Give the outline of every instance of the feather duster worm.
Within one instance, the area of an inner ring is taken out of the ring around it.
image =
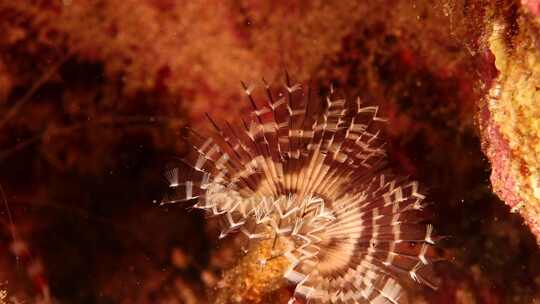
[[[167,174],[171,192],[162,202],[169,203],[197,200],[194,207],[202,209],[212,216],[220,216],[224,225],[221,237],[237,231],[246,237],[248,250],[255,248],[261,252],[256,258],[262,272],[278,258],[284,269],[277,271],[278,275],[295,286],[294,297],[305,299],[309,303],[407,303],[407,298],[402,285],[403,280],[411,279],[435,289],[436,285],[432,264],[439,256],[434,245],[433,227],[426,223],[425,203],[417,182],[393,175],[387,168],[385,147],[378,126],[384,120],[378,116],[378,106],[364,106],[359,98],[354,101],[338,98],[333,90],[324,98],[315,97],[310,87],[291,83],[288,75],[282,87],[274,90],[264,81],[261,102],[254,97],[254,88],[241,83],[254,110],[240,124],[220,126],[209,117],[215,130],[212,135],[205,137],[193,132],[194,151],[185,161],[186,165],[172,168]],[[237,302],[248,301],[240,297]]]

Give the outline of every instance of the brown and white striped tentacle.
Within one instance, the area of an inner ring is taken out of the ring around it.
[[[377,106],[363,105],[359,99],[351,101],[338,96],[333,90],[323,98],[314,98],[311,88],[292,82],[287,74],[284,84],[275,91],[264,79],[262,92],[257,92],[256,87],[241,83],[253,111],[239,123],[222,128],[209,117],[214,130],[208,138],[194,134],[194,150],[186,161],[192,169],[174,168],[167,175],[173,195],[167,202],[174,202],[198,199],[196,207],[223,218],[224,227],[221,237],[239,229],[251,241],[285,238],[291,246],[281,254],[291,262],[284,278],[297,285],[295,295],[306,298],[309,303],[406,303],[407,298],[401,284],[402,280],[412,280],[436,288],[436,279],[431,266],[439,259],[432,225],[426,224],[425,199],[416,182],[392,175],[386,166],[386,152],[379,124],[383,122]]]

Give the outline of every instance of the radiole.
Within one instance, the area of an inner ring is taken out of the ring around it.
[[[387,165],[384,141],[379,130],[384,120],[379,115],[377,106],[364,105],[359,98],[352,100],[337,97],[333,88],[325,98],[319,98],[309,85],[293,84],[287,74],[284,85],[274,90],[264,79],[260,99],[254,97],[257,88],[241,83],[253,109],[249,115],[236,124],[222,125],[208,117],[215,131],[205,137],[193,132],[194,149],[181,166],[171,169],[167,175],[171,191],[162,203],[196,200],[194,207],[205,210],[209,215],[222,217],[224,225],[222,237],[234,232],[244,234],[248,243],[248,250],[259,243],[271,246],[270,254],[259,261],[263,266],[274,258],[286,258],[286,266],[282,273],[283,279],[295,285],[294,297],[303,298],[309,303],[407,303],[407,298],[402,286],[403,280],[413,280],[436,289],[436,279],[432,267],[433,262],[439,260],[432,226],[426,223],[424,195],[420,192],[418,183],[393,174]]]

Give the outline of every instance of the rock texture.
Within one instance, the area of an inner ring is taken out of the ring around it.
[[[488,28],[488,44],[495,57],[495,63],[498,73],[485,100],[481,102],[478,116],[484,149],[492,165],[491,183],[496,194],[511,207],[512,212],[519,212],[524,218],[527,224],[540,241],[540,76],[540,20],[526,7],[520,7],[516,5],[494,17]]]

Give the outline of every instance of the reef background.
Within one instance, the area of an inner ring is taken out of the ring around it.
[[[250,106],[242,95],[240,80],[259,83],[262,77],[277,83],[286,69],[296,80],[307,81],[326,89],[331,83],[351,97],[359,96],[368,103],[379,104],[389,121],[386,131],[389,138],[391,160],[401,173],[413,176],[428,187],[438,233],[449,237],[442,243],[449,261],[438,266],[443,285],[436,292],[412,286],[415,303],[540,303],[540,254],[530,221],[535,215],[514,213],[495,195],[490,182],[491,162],[497,163],[497,149],[489,154],[490,139],[478,114],[502,69],[496,65],[496,53],[522,49],[521,32],[539,33],[533,25],[540,6],[534,1],[425,1],[415,0],[327,2],[323,1],[251,1],[199,2],[166,0],[124,1],[5,1],[0,1],[0,183],[5,193],[14,227],[5,207],[0,214],[0,283],[9,297],[32,303],[40,296],[39,286],[48,285],[57,303],[205,303],[224,269],[233,263],[237,248],[232,240],[217,241],[218,223],[180,205],[161,207],[152,202],[160,199],[165,186],[161,173],[167,158],[184,153],[188,147],[181,134],[185,124],[205,129],[205,111],[218,121],[233,120]],[[29,260],[41,262],[40,276],[27,272],[29,262],[12,253],[13,238],[28,245]],[[285,290],[271,301],[287,303],[289,290]],[[494,50],[493,37],[504,45],[504,50]]]

